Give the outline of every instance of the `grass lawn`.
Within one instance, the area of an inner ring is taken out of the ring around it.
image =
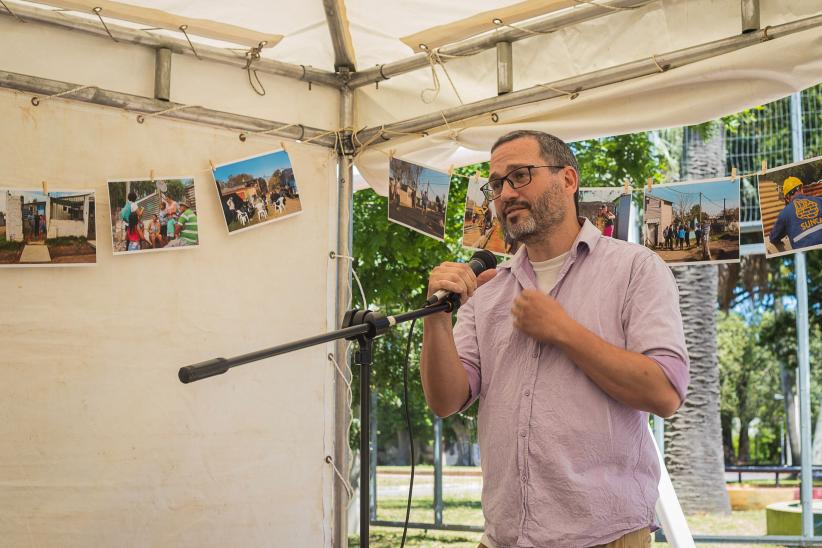
[[[459,476],[450,474],[447,468],[444,494],[443,522],[447,524],[482,525],[483,519],[478,493],[482,478],[472,475],[473,469],[463,467]],[[758,535],[766,534],[765,510],[748,511],[737,511],[727,516],[700,514],[688,516],[687,520],[693,534]],[[378,489],[377,520],[404,522],[408,481],[408,467],[378,467]],[[480,533],[409,529],[405,546],[421,547],[476,548],[481,537]],[[433,487],[432,466],[419,466],[416,472],[410,522],[433,523]],[[381,548],[396,547],[401,544],[402,528],[370,526],[370,546]],[[726,548],[753,546],[749,544],[697,544],[699,548],[707,547]],[[359,536],[351,536],[347,544],[351,548],[359,546]],[[666,547],[668,543],[653,543],[653,547]],[[763,548],[776,548],[776,545],[758,544]]]

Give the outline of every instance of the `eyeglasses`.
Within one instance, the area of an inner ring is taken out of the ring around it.
[[[489,200],[493,200],[497,198],[502,194],[504,184],[507,180],[512,189],[519,189],[529,184],[532,180],[532,170],[538,168],[562,169],[568,166],[554,165],[529,165],[517,168],[500,178],[491,179],[484,185],[480,189]]]

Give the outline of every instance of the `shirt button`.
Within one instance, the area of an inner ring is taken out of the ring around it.
[[[529,390],[525,390],[524,394],[526,397],[530,395],[530,391]]]
[[[521,478],[522,482],[526,482],[527,481],[527,477],[523,475]]]
[[[526,437],[526,432],[524,431],[523,430],[520,434],[521,437]]]

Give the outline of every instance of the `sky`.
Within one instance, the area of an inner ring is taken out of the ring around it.
[[[739,208],[739,180],[726,179],[718,181],[699,183],[679,183],[663,185],[654,185],[650,195],[673,202],[675,208],[684,193],[693,205],[698,204],[701,192],[703,211],[711,215],[716,215],[722,212],[724,199],[726,209]]]
[[[215,179],[219,182],[226,182],[230,176],[242,173],[248,173],[255,177],[262,177],[268,179],[276,170],[281,169],[291,168],[291,164],[287,154],[284,150],[273,153],[217,167],[214,173]]]
[[[428,195],[430,200],[434,200],[437,195],[442,201],[447,199],[450,183],[450,178],[448,174],[435,171],[428,168],[424,168],[419,177],[418,181],[418,190],[421,192],[428,189]],[[430,182],[430,189],[427,187]]]
[[[484,195],[479,188],[487,182],[487,178],[478,178],[472,176],[469,180],[469,184],[467,192],[467,199],[473,200],[475,204],[480,205],[484,202]]]

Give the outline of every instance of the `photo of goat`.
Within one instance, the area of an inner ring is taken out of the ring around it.
[[[280,150],[221,165],[215,167],[213,173],[229,233],[233,233],[292,216],[301,212],[302,208],[294,174],[288,154],[284,150]]]

